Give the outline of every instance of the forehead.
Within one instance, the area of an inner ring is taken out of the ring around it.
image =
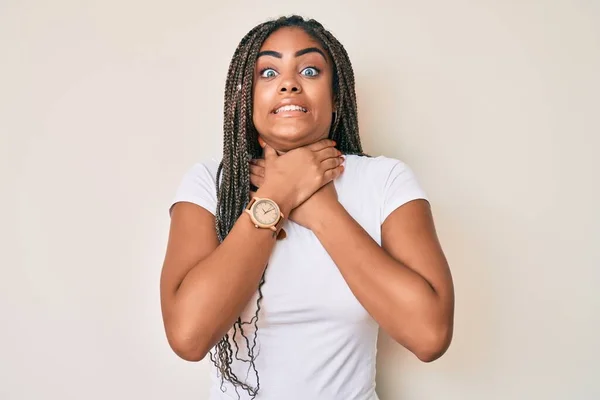
[[[288,52],[295,52],[310,47],[316,47],[326,52],[318,41],[308,34],[301,28],[297,27],[285,27],[279,29],[271,34],[264,42],[260,50],[261,51],[268,50],[277,51],[283,53]]]

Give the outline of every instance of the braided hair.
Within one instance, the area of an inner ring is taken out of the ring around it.
[[[217,172],[217,186],[216,232],[220,243],[224,240],[250,200],[250,174],[248,160],[262,157],[262,149],[258,142],[258,133],[253,125],[252,92],[255,65],[260,48],[269,35],[282,27],[299,27],[322,45],[333,62],[333,91],[336,104],[336,112],[328,137],[335,141],[337,149],[346,154],[363,154],[359,134],[354,74],[348,54],[340,42],[315,19],[306,20],[299,16],[288,16],[262,23],[250,30],[240,42],[232,58],[227,75],[224,99],[223,146],[223,156]],[[257,395],[260,388],[260,378],[254,362],[258,319],[262,297],[263,274],[258,287],[257,309],[251,321],[243,321],[239,316],[233,327],[232,341],[236,347],[235,354],[231,346],[229,334],[225,334],[215,347],[215,351],[210,353],[211,360],[218,369],[221,380],[221,390],[225,379],[233,384],[236,390],[239,388],[245,391],[254,399]],[[240,361],[247,362],[256,376],[256,387],[251,386],[235,374],[231,367],[234,357]],[[248,360],[238,357],[239,347],[235,339],[238,331],[244,339],[248,353]],[[244,331],[244,325],[254,325],[254,336],[251,346],[249,337]]]

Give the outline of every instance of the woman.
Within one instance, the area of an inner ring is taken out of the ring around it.
[[[296,16],[270,21],[255,27],[243,38],[232,59],[226,83],[223,161],[197,164],[185,175],[172,204],[170,233],[161,280],[161,302],[167,338],[174,351],[185,360],[198,361],[209,355],[214,365],[211,399],[314,400],[318,399],[375,400],[375,358],[378,327],[425,362],[439,358],[449,346],[453,329],[454,296],[451,274],[437,238],[427,198],[408,166],[392,158],[363,156],[359,137],[353,70],[344,47],[318,22]]]

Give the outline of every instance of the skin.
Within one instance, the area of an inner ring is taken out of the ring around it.
[[[451,273],[437,236],[429,202],[422,200],[414,200],[398,208],[382,224],[382,247],[378,245],[339,203],[334,187],[331,182],[318,191],[292,213],[290,219],[313,231],[336,264],[357,299],[388,334],[422,360],[428,362],[439,358],[449,347],[453,335],[454,291]],[[299,29],[281,29],[264,47],[279,49],[286,57],[278,60],[277,68],[288,73],[265,84],[258,83],[255,87],[255,103],[261,111],[266,110],[276,96],[282,96],[281,87],[295,87],[311,107],[315,118],[299,118],[297,127],[289,127],[295,120],[275,121],[269,125],[263,113],[254,119],[265,123],[263,140],[281,147],[327,137],[330,120],[321,116],[330,114],[332,107],[328,100],[333,100],[330,64],[320,80],[307,80],[292,73],[304,67],[303,60],[291,56],[299,49],[310,46],[321,47],[308,35]],[[264,184],[265,164],[263,160],[254,160],[251,166],[251,180],[258,187]],[[307,128],[309,121],[313,126]]]
[[[272,147],[280,156],[290,150],[327,138],[332,121],[332,114],[335,110],[335,96],[333,92],[333,72],[332,61],[321,44],[301,29],[296,27],[278,29],[266,39],[259,52],[255,70],[253,88],[253,122],[259,134],[259,142],[262,147]],[[314,199],[293,210],[290,219],[301,224],[313,211]],[[272,112],[282,103],[298,104],[304,107],[307,112],[296,111],[276,113]],[[329,183],[313,197],[318,199],[325,191],[328,196],[337,197],[333,183]],[[255,166],[250,164],[251,173]],[[344,161],[340,159],[339,166]]]
[[[248,214],[243,212],[223,242],[219,243],[215,230],[215,218],[209,211],[193,203],[179,202],[172,207],[169,238],[161,275],[160,289],[163,320],[168,341],[175,353],[185,360],[196,361],[202,360],[231,327],[255,292],[275,243],[275,237],[270,229],[255,229]],[[281,84],[275,86],[274,81],[282,82],[280,78],[256,82],[254,88],[257,98],[253,115],[259,130],[264,148],[264,183],[255,195],[272,199],[277,203],[286,218],[310,197],[340,175],[343,171],[341,154],[330,140],[319,138],[326,137],[331,121],[332,102],[331,91],[331,79],[326,74],[309,78],[289,77],[293,70],[290,65],[278,63],[277,57],[270,57],[272,65],[284,72],[276,76],[286,78]],[[294,101],[302,101],[308,112],[300,118],[291,113],[283,119],[283,114],[276,118],[268,114],[289,95],[298,96]],[[282,53],[281,61],[292,61],[297,69],[302,62],[326,69],[325,61],[320,54],[307,54],[296,58],[297,45],[290,56],[290,48],[270,48]],[[268,60],[262,55],[255,73],[259,74],[259,67]],[[267,50],[272,41],[267,40],[261,50]],[[296,88],[299,82],[305,83],[301,89]],[[280,152],[266,144],[265,139]],[[267,39],[278,36],[276,32]],[[306,48],[306,40],[301,48]]]
[[[334,100],[332,89],[333,69],[327,53],[319,43],[299,28],[283,28],[276,31],[267,38],[260,49],[254,76],[253,93],[253,122],[263,141],[281,154],[292,149],[298,148],[328,137],[334,109]],[[308,112],[293,111],[274,113],[274,108],[283,103],[301,104]],[[298,56],[297,52],[308,51]]]
[[[431,361],[442,355],[450,344],[453,328],[454,292],[449,268],[437,239],[429,204],[422,200],[415,200],[400,207],[387,218],[382,227],[382,247],[378,246],[347,212],[338,201],[333,182],[343,171],[341,154],[327,138],[335,103],[332,91],[331,62],[315,51],[296,57],[297,51],[309,48],[324,49],[300,28],[283,28],[273,33],[264,43],[261,51],[277,51],[282,58],[266,55],[259,58],[255,74],[255,78],[253,119],[264,148],[264,159],[251,164],[251,179],[259,189],[255,195],[274,199],[286,217],[312,230],[333,259],[358,300],[388,334],[424,361]],[[169,239],[161,276],[161,304],[166,333],[171,347],[182,359],[200,361],[231,327],[256,290],[275,243],[273,232],[266,229],[256,229],[246,213],[242,214],[225,240],[220,244],[216,236],[214,216],[203,208],[191,203],[179,202],[172,209]],[[283,101],[300,102],[309,112],[276,116],[270,112]],[[315,66],[321,69],[320,75],[306,77],[306,68]],[[265,68],[272,68],[277,74],[260,75]]]

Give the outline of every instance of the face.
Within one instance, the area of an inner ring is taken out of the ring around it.
[[[261,139],[278,151],[286,151],[315,142],[328,136],[334,110],[332,62],[324,48],[301,28],[293,27],[285,27],[274,32],[264,42],[259,53],[254,74],[253,95],[253,122]]]

